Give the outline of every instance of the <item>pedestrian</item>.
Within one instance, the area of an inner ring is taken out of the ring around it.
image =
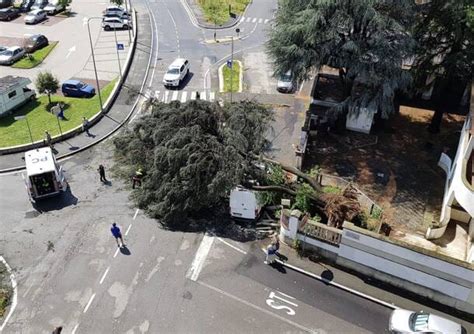
[[[61,334],[63,328],[62,326],[58,326],[60,327],[57,327],[53,330],[52,334]]]
[[[45,131],[45,141],[47,145],[51,148],[53,148],[52,143],[52,139],[48,131]]]
[[[200,95],[199,91],[196,91],[196,100],[200,100]]]
[[[82,129],[85,133],[86,131],[87,136],[91,137],[91,135],[89,131],[89,124],[90,126],[88,119],[84,117],[83,116],[82,125]]]
[[[105,176],[105,168],[101,163],[98,168],[98,170],[100,177],[100,181],[105,183],[106,181],[107,183],[107,180]]]
[[[275,234],[274,236],[273,234],[271,243],[268,247],[267,245],[266,254],[266,258],[264,262],[266,264],[271,264],[275,262],[275,258],[279,249],[280,246],[278,238]]]
[[[111,232],[114,237],[115,237],[118,247],[123,247],[125,246],[121,232],[120,228],[115,224],[117,223],[113,223],[112,225]],[[120,239],[121,244],[120,246],[119,240]]]
[[[138,169],[135,173],[135,174],[132,178],[132,189],[135,189],[135,186],[141,186],[142,184],[143,172],[142,168],[138,168]]]

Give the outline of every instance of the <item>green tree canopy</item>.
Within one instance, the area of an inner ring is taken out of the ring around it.
[[[474,72],[474,9],[472,0],[433,0],[426,4],[421,12],[414,31],[414,36],[417,42],[416,56],[414,66],[414,73],[416,88],[427,89],[431,85],[439,85],[433,92],[437,107],[429,129],[433,132],[438,132],[442,118],[443,111],[446,107],[445,103],[448,99],[448,91],[461,85],[460,90],[461,94],[466,83],[472,80]],[[428,77],[437,77],[435,81],[426,82]]]
[[[50,106],[51,104],[51,94],[52,94],[56,93],[59,87],[59,82],[57,78],[50,72],[46,71],[47,72],[39,72],[35,83],[39,93],[42,94],[47,94],[49,102]]]
[[[272,31],[268,45],[269,52],[274,62],[276,75],[292,70],[297,79],[305,79],[309,73],[326,65],[339,69],[342,82],[345,89],[346,98],[342,106],[344,110],[359,106],[379,109],[384,117],[394,111],[393,98],[396,91],[406,89],[410,83],[410,75],[401,69],[402,61],[411,55],[414,47],[413,39],[408,32],[412,23],[414,0],[281,0],[277,14],[275,27]],[[359,87],[355,89],[355,82]]]
[[[153,217],[160,219],[166,224],[183,222],[189,214],[217,204],[234,187],[243,182],[248,174],[252,172],[255,153],[259,155],[267,143],[264,136],[268,128],[271,117],[270,111],[260,105],[250,102],[233,103],[224,107],[199,100],[182,104],[175,102],[168,104],[152,104],[151,113],[139,119],[132,129],[117,138],[114,142],[118,159],[126,165],[136,168],[141,167],[146,171],[142,187],[136,191],[135,197],[139,206],[145,209]]]

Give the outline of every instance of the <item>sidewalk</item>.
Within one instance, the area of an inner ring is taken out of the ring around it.
[[[122,126],[126,121],[133,110],[137,97],[137,93],[140,89],[147,72],[149,56],[149,47],[142,47],[151,45],[151,40],[152,36],[149,27],[149,14],[145,11],[141,11],[137,13],[138,34],[137,37],[137,44],[143,46],[136,49],[133,58],[126,80],[108,113],[97,123],[88,130],[92,136],[90,137],[83,133],[53,145],[57,153],[55,158],[61,158],[82,150],[99,142],[107,138],[113,132]],[[24,166],[24,152],[5,155],[0,156],[0,173],[23,168]]]
[[[289,270],[296,270],[303,274],[309,275],[316,279],[320,279],[313,276],[321,277],[323,281],[337,283],[334,285],[341,285],[354,292],[364,294],[378,300],[383,304],[389,304],[394,308],[401,308],[416,311],[433,312],[437,314],[444,313],[444,316],[462,324],[470,334],[474,329],[472,323],[473,317],[465,314],[453,313],[452,309],[410,293],[378,281],[369,279],[358,273],[346,271],[336,265],[329,264],[324,258],[320,257],[315,253],[306,257],[301,257],[296,250],[285,244],[280,243],[280,247],[281,261],[278,261]],[[264,249],[269,243],[269,239],[259,241],[259,248]],[[262,262],[265,256],[262,255]]]

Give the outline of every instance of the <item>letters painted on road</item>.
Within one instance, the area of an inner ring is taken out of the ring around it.
[[[296,314],[295,310],[289,306],[283,304],[288,304],[296,308],[299,306],[295,303],[284,298],[285,297],[289,299],[293,299],[294,300],[295,298],[281,292],[276,292],[271,291],[268,298],[266,300],[266,304],[271,307],[277,310],[284,310],[288,315],[292,315],[292,316]]]

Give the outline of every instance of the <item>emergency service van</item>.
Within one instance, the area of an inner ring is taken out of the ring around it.
[[[43,148],[39,148],[25,152],[26,174],[26,178],[24,174],[23,176],[30,200],[34,202],[39,199],[56,195],[66,191],[68,187],[68,184],[65,177],[62,166],[59,166],[50,147],[45,147]]]

